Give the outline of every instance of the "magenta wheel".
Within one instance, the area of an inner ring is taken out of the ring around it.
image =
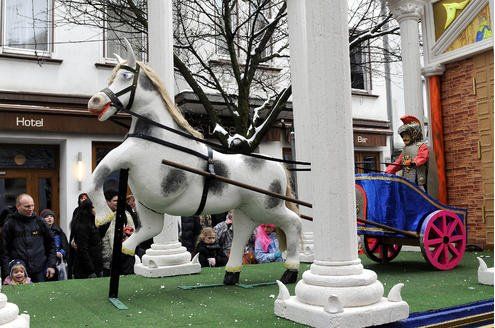
[[[383,239],[379,237],[372,237],[364,236],[364,247],[365,253],[367,257],[376,262],[381,263],[387,263],[393,260],[399,253],[401,249],[402,245],[398,244],[389,244],[385,243]]]
[[[464,225],[461,219],[455,213],[444,210],[437,210],[427,216],[421,227],[420,238],[420,245],[424,257],[431,265],[440,270],[450,270],[457,266],[464,254],[466,245],[466,234]]]

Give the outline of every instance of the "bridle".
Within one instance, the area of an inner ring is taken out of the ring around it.
[[[126,65],[120,65],[120,69],[126,70],[134,73],[133,81],[131,85],[115,93],[111,89],[107,87],[99,91],[104,93],[108,96],[111,101],[111,103],[116,109],[117,107],[117,112],[124,110],[125,111],[129,111],[133,104],[137,86],[140,69],[140,65],[136,63],[136,69]],[[125,108],[121,101],[117,98],[127,93],[130,92],[129,102]]]

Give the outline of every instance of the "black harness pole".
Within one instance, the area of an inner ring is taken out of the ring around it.
[[[120,310],[128,309],[118,298],[119,281],[120,275],[122,241],[123,235],[123,227],[126,222],[125,206],[127,189],[128,173],[128,169],[120,169],[119,183],[118,200],[115,222],[114,242],[111,265],[110,272],[109,301]]]

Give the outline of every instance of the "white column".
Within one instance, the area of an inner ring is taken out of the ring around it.
[[[197,258],[191,261],[191,255],[181,244],[178,240],[178,217],[165,214],[162,232],[153,239],[154,243],[146,252],[141,263],[136,256],[136,263],[134,268],[135,274],[150,277],[159,277],[197,273],[202,270]],[[148,17],[149,59],[150,65],[158,75],[171,95],[175,95],[174,88],[173,42],[173,23],[172,0],[150,0],[148,3]]]
[[[310,144],[312,138],[310,126],[312,119],[305,111],[309,106],[309,101],[308,97],[309,93],[307,89],[308,85],[307,55],[307,49],[303,47],[290,48],[291,60],[291,73],[298,75],[298,81],[292,81],[293,91],[293,107],[298,110],[293,110],[295,139],[295,149],[297,160],[304,161],[310,161],[310,147],[304,146]],[[289,29],[289,40],[291,44],[306,44],[306,34],[304,16],[305,6],[304,1],[296,0],[287,0],[291,3],[288,7],[288,18],[291,22]],[[303,219],[303,235],[300,256],[300,262],[311,262],[314,260],[313,223]],[[298,198],[307,202],[312,203],[311,172],[303,171],[297,171],[297,178]],[[305,207],[300,207],[300,213],[312,217],[312,209]]]
[[[405,113],[409,115],[414,115],[422,122],[424,121],[423,98],[421,74],[419,33],[419,21],[422,16],[424,5],[423,0],[388,0],[388,5],[394,17],[398,21],[400,28],[402,65],[404,93]]]
[[[312,168],[312,184],[314,229],[314,249],[315,259],[309,270],[305,272],[295,288],[295,296],[290,296],[287,288],[279,282],[280,292],[275,304],[275,314],[294,321],[317,327],[362,327],[396,321],[407,317],[409,312],[408,305],[399,298],[401,285],[394,287],[388,299],[383,298],[383,286],[373,271],[364,270],[357,253],[353,153],[350,69],[347,21],[347,2],[343,0],[332,1],[322,0],[304,1],[304,10],[296,9],[297,0],[288,1],[289,27],[302,21],[305,36],[299,39],[300,43],[291,43],[291,50],[304,48],[307,55],[293,58],[295,67],[302,67],[307,71],[300,80],[297,70],[291,74],[295,90],[294,99],[303,92],[306,108],[294,107],[294,111],[304,111],[303,115],[310,117],[310,123],[303,127],[312,139],[302,147],[310,149]]]

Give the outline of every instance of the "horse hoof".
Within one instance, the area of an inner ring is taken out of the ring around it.
[[[239,281],[240,272],[225,272],[225,274],[223,284],[226,285],[234,285],[238,283]]]
[[[289,284],[297,282],[298,274],[298,270],[293,270],[287,269],[283,274],[280,280],[283,284]]]

